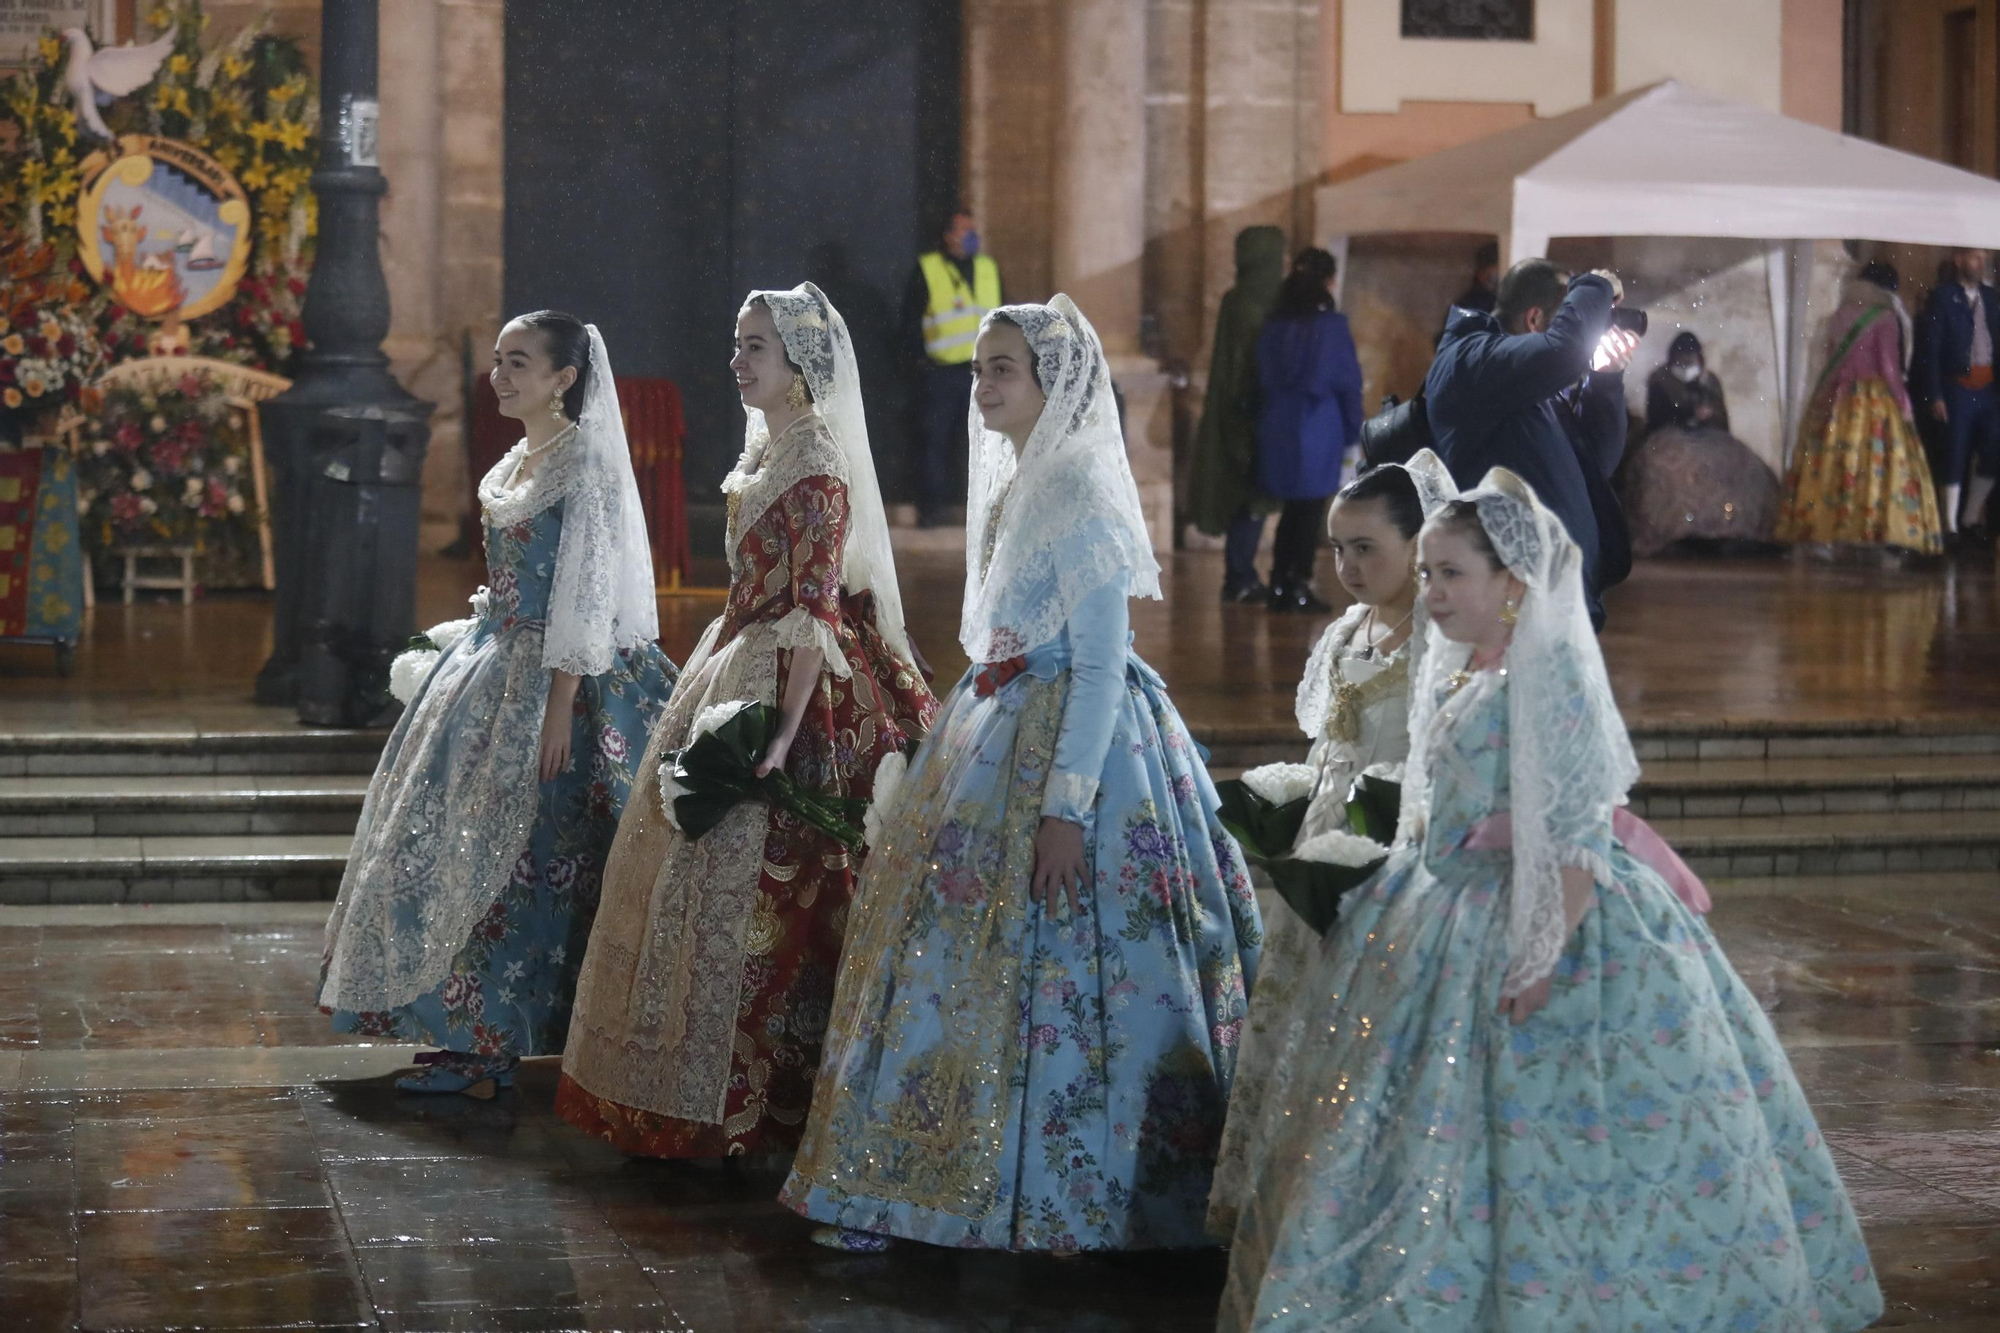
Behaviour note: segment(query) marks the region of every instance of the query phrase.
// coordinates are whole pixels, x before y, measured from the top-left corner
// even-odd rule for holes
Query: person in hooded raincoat
[[[1262,327],[1275,305],[1286,271],[1286,240],[1281,228],[1266,225],[1243,228],[1235,242],[1237,282],[1223,297],[1218,311],[1208,383],[1192,463],[1193,524],[1202,532],[1225,537],[1226,572],[1222,595],[1225,602],[1260,602],[1269,594],[1253,564],[1268,515],[1280,505],[1258,490],[1255,480],[1256,444],[1259,412],[1256,348]]]

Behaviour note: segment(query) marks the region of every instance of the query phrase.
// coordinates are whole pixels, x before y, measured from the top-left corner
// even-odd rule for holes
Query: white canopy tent
[[[1322,242],[1343,259],[1352,235],[1395,233],[1466,233],[1497,236],[1509,262],[1544,253],[1553,237],[1675,236],[1765,240],[1784,437],[1789,442],[1804,393],[1811,332],[1805,311],[1806,241],[1851,239],[2000,249],[2000,182],[1667,81],[1318,190],[1315,208]]]

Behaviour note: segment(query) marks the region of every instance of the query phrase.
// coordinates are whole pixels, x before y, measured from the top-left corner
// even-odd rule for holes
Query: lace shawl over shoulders
[[[734,570],[741,537],[798,483],[814,476],[828,476],[846,486],[849,480],[846,456],[824,421],[814,414],[787,428],[775,440],[752,443],[720,486],[724,495],[730,498],[731,515],[728,536],[728,557]]]
[[[533,517],[565,497],[590,470],[586,452],[578,447],[580,441],[574,438],[558,448],[537,472],[521,485],[508,489],[507,483],[527,454],[526,441],[519,442],[502,457],[480,482],[478,493],[482,507],[488,519],[498,526],[510,526]]]

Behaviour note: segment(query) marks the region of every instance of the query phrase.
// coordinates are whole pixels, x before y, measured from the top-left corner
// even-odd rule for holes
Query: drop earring
[[[802,374],[795,372],[787,391],[786,398],[787,405],[794,410],[800,410],[806,407],[810,401],[807,384]]]
[[[552,392],[548,407],[550,414],[555,421],[560,422],[564,421],[563,400],[560,392]]]
[[[1517,624],[1519,616],[1519,609],[1515,599],[1509,598],[1504,602],[1499,614],[1498,619],[1502,624],[1511,628]]]

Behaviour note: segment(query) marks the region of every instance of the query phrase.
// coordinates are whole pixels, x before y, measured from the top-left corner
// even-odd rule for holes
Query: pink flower
[[[1320,1205],[1320,1210],[1324,1216],[1331,1218],[1340,1216],[1343,1207],[1337,1200],[1328,1200]]]
[[[1527,1122],[1523,1119],[1517,1119],[1509,1123],[1509,1131],[1514,1135],[1518,1136],[1527,1134],[1528,1128]]]
[[[1809,1130],[1806,1134],[1805,1139],[1805,1146],[1810,1149],[1815,1149],[1819,1146],[1820,1138],[1816,1131]]]
[[[1615,960],[1606,960],[1602,969],[1603,976],[1609,978],[1619,975],[1622,971],[1622,964]]]
[[[1460,1135],[1456,1125],[1448,1124],[1439,1128],[1438,1137],[1445,1142],[1455,1142]]]
[[[1771,1248],[1774,1253],[1781,1255],[1787,1253],[1789,1248],[1788,1242],[1782,1235],[1773,1242]]]
[[[1817,1212],[1812,1212],[1799,1222],[1799,1229],[1806,1231],[1816,1230],[1824,1221],[1823,1215]]]
[[[1698,1281],[1704,1274],[1705,1270],[1701,1264],[1689,1264],[1682,1271],[1681,1276],[1688,1281]]]
[[[1645,1117],[1644,1123],[1648,1129],[1657,1130],[1663,1128],[1667,1122],[1667,1118],[1662,1112],[1654,1112]]]
[[[1656,1045],[1666,1045],[1671,1043],[1673,1035],[1669,1029],[1659,1028],[1653,1033],[1653,1040]]]
[[[615,727],[608,724],[602,728],[599,739],[601,752],[614,763],[621,763],[629,756],[629,744],[623,734]]]
[[[1601,1301],[1612,1300],[1616,1294],[1614,1287],[1609,1283],[1600,1285],[1595,1289],[1594,1296]]]
[[[1704,1180],[1697,1185],[1696,1190],[1697,1194],[1702,1197],[1709,1197],[1714,1194],[1716,1187],[1715,1182]]]
[[[1212,1031],[1213,1044],[1224,1049],[1236,1046],[1242,1025],[1242,1019],[1237,1019],[1227,1023],[1215,1025]]]
[[[1608,1139],[1608,1131],[1606,1127],[1601,1125],[1592,1125],[1586,1131],[1586,1138],[1592,1143],[1605,1143]]]
[[[1537,1280],[1527,1283],[1523,1289],[1525,1295],[1531,1298],[1535,1298],[1545,1295],[1547,1290],[1545,1284]]]
[[[1454,1304],[1463,1299],[1463,1293],[1460,1287],[1455,1284],[1440,1291],[1440,1298],[1446,1302]]]
[[[1474,1220],[1483,1223],[1490,1221],[1492,1216],[1492,1209],[1487,1205],[1482,1203],[1474,1206],[1472,1213]]]

